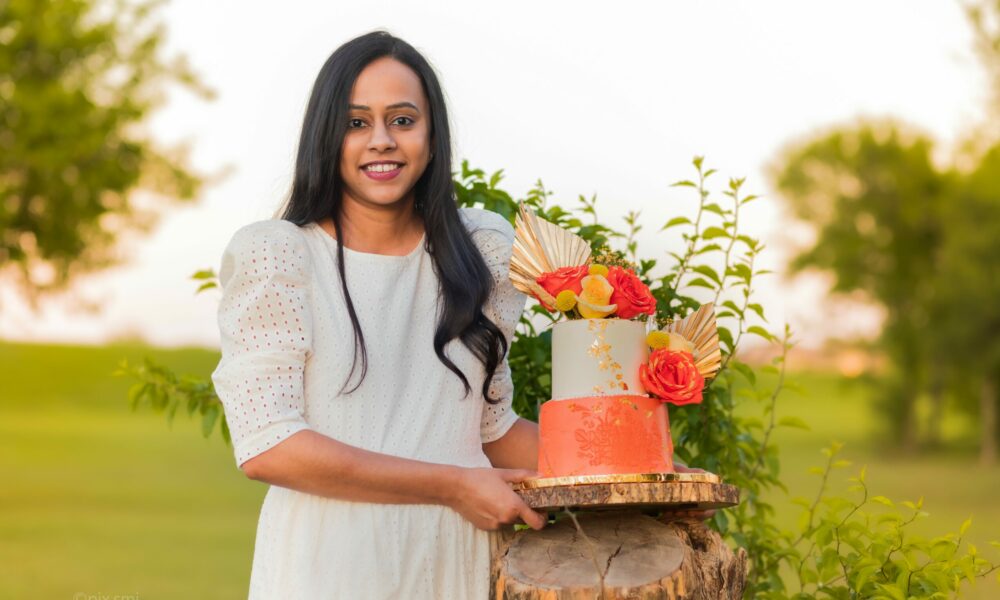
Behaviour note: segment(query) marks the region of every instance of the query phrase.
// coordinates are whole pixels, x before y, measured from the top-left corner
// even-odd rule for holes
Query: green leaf
[[[747,329],[747,333],[755,334],[769,341],[774,341],[775,337],[770,333],[762,327],[754,325],[755,326],[751,326]]]
[[[682,180],[671,184],[671,188],[672,187],[684,186],[697,188],[698,186],[694,182],[687,180]]]
[[[681,216],[670,219],[661,229],[661,231],[668,229],[675,226],[686,224],[692,224],[692,222],[686,217]]]
[[[503,169],[500,169],[494,173],[491,177],[489,181],[489,187],[494,189],[503,177]]]
[[[801,418],[793,416],[785,416],[778,420],[778,426],[797,428],[808,431],[810,428],[808,424]]]
[[[749,365],[736,361],[731,361],[729,366],[735,369],[743,375],[750,383],[752,385],[756,385],[756,375],[753,370]]]
[[[694,253],[694,255],[701,255],[713,251],[720,251],[723,249],[717,243],[711,243],[703,246],[697,249]]]
[[[959,531],[959,535],[964,536],[968,530],[972,523],[972,519],[968,517],[962,524]]]
[[[703,278],[697,277],[687,283],[688,286],[702,287],[707,288],[714,291],[717,287]]]
[[[706,240],[718,238],[729,238],[730,236],[728,232],[723,229],[718,227],[713,226],[705,229],[701,237]]]
[[[202,432],[205,437],[209,437],[214,426],[218,413],[218,407],[215,405],[210,405],[206,409],[202,419]]]
[[[191,278],[196,280],[213,279],[217,277],[213,269],[209,269],[201,270],[194,273]]]
[[[703,210],[725,217],[727,213],[724,209],[716,203],[711,203],[703,205]]]
[[[225,418],[222,418],[220,422],[221,432],[224,440],[227,445],[231,443],[231,436],[228,424]]]
[[[727,275],[737,276],[749,285],[752,275],[749,266],[742,264],[736,264],[730,266],[727,271]]]
[[[866,567],[860,568],[855,575],[854,583],[853,587],[856,592],[860,594],[865,585],[870,581],[872,576],[877,569],[875,566]]]
[[[893,600],[906,600],[904,591],[896,585],[888,584],[881,584],[877,584],[879,589],[886,594]]]
[[[195,293],[200,293],[206,290],[218,287],[217,283],[214,281],[207,281],[209,282],[202,283],[197,289]]]
[[[720,341],[720,343],[725,345],[727,349],[731,352],[734,344],[732,335],[728,328],[722,327],[718,327],[717,331]]]
[[[128,398],[132,411],[136,410],[141,399],[149,390],[151,384],[144,382],[138,382],[129,387]]]
[[[698,265],[693,267],[692,266],[692,271],[699,273],[708,277],[718,285],[721,285],[721,280],[717,273],[712,268],[705,265]]]

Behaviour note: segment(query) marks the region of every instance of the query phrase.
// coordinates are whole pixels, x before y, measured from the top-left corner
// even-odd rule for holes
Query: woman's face
[[[347,197],[363,204],[386,206],[405,200],[412,200],[413,189],[429,162],[430,146],[430,119],[428,104],[419,78],[410,68],[392,58],[384,57],[374,61],[364,68],[358,77],[351,91],[348,129],[344,140],[339,168]]]

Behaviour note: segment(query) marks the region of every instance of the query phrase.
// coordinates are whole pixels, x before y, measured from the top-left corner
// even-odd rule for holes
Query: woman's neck
[[[416,212],[412,201],[403,200],[390,206],[370,205],[359,202],[345,195],[341,205],[340,224],[343,244],[348,248],[361,252],[391,255],[405,255],[412,250],[424,234],[423,222]],[[337,237],[331,217],[319,221],[320,226],[332,236]]]

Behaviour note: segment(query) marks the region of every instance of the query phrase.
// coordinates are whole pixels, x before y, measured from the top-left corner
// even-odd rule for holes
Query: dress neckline
[[[401,261],[409,259],[419,254],[425,245],[426,241],[426,231],[424,231],[417,245],[405,255],[393,255],[365,252],[354,250],[346,246],[343,246],[345,253],[356,256],[389,261]],[[312,222],[309,226],[315,229],[317,233],[331,246],[336,249],[338,245],[337,239],[331,235],[316,222]]]

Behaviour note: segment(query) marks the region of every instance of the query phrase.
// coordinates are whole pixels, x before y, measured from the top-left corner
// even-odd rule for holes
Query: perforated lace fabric
[[[482,396],[483,366],[459,340],[453,340],[444,351],[468,378],[472,391],[467,397],[460,379],[439,360],[432,347],[439,306],[439,281],[423,241],[406,256],[377,255],[345,249],[346,280],[363,331],[368,352],[368,371],[361,386],[351,394],[339,393],[350,372],[354,353],[354,337],[336,266],[336,241],[315,223],[300,227],[285,221],[269,219],[240,228],[224,251],[220,272],[223,294],[218,313],[223,357],[212,376],[230,428],[237,466],[307,428],[346,443],[377,452],[432,462],[471,467],[490,466],[481,444],[502,437],[518,418],[511,408],[513,386],[506,358],[500,365],[489,390],[501,403],[487,405]],[[489,537],[451,509],[436,505],[387,505],[343,501],[271,486],[266,494],[257,528],[249,598],[485,598],[488,594]],[[527,297],[512,287],[507,275],[514,234],[512,226],[498,214],[464,207],[460,212],[495,279],[494,293],[482,310],[510,341]],[[359,352],[357,369],[346,390],[356,383],[361,365]]]

